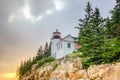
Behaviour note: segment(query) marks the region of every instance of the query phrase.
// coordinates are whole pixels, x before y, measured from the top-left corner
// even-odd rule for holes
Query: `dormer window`
[[[68,43],[67,46],[69,48],[71,48],[71,43]]]

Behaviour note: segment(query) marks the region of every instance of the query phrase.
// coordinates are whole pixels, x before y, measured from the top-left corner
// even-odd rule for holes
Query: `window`
[[[68,48],[71,48],[71,44],[69,42],[67,45]]]

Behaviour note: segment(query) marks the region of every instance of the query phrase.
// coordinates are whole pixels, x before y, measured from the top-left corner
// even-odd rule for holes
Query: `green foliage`
[[[44,64],[44,60],[42,60],[44,59],[40,60],[37,62],[38,66],[39,67],[43,65]]]
[[[55,60],[55,58],[54,58],[50,56],[50,57],[45,58],[44,61],[47,62],[51,62]]]
[[[85,10],[86,13],[85,18],[86,19],[80,19],[80,23],[79,24],[83,23],[81,24],[85,26],[81,26],[80,24],[80,30],[78,38],[79,45],[80,43],[82,47],[79,49],[79,51],[84,53],[83,56],[89,55],[88,56],[92,54],[96,53],[98,54],[101,49],[101,48],[103,41],[103,37],[105,36],[101,35],[104,33],[103,26],[102,28],[103,20],[101,16],[100,18],[100,13],[98,7],[97,9],[96,7],[94,12],[92,8],[91,10],[91,8],[89,1]],[[89,17],[89,18],[87,17],[88,15]]]
[[[117,61],[120,61],[120,0],[115,1],[117,2],[114,9],[112,11],[112,15],[110,20],[110,18],[104,19],[100,16],[100,13],[98,8],[95,8],[95,10],[92,9],[90,4],[88,1],[88,3],[85,10],[86,14],[84,19],[80,19],[79,26],[80,27],[76,27],[80,30],[79,32],[78,41],[81,46],[81,48],[77,51],[82,52],[82,55],[81,55],[84,67],[85,68],[89,67],[91,65],[105,63],[109,63]]]
[[[108,39],[105,39],[104,44],[102,47],[103,51],[102,55],[103,63],[108,63],[116,61],[119,61],[120,55],[120,0],[116,0],[116,4],[113,10],[111,11],[112,13],[111,19],[107,19],[106,28],[107,28],[106,31]]]
[[[38,67],[39,67],[46,63],[47,62],[51,62],[55,60],[54,58],[50,57],[49,57],[51,53],[50,52],[50,48],[51,50],[50,45],[52,44],[48,45],[47,41],[45,45],[43,50],[42,46],[41,45],[37,52],[37,55],[35,57],[34,56],[32,60],[30,59],[26,60],[28,61],[25,60],[24,62],[22,61],[20,66],[17,71],[17,72],[19,79],[24,75],[30,74],[30,73],[32,66],[33,65],[37,63],[38,63]]]
[[[119,42],[118,38],[114,38],[109,41],[109,39],[108,41],[107,39],[102,47],[103,49],[102,57],[104,61],[102,62],[107,63],[108,63],[116,61],[120,59],[120,40]]]
[[[82,57],[83,53],[82,55],[82,52],[73,52],[72,54],[66,55],[71,58]]]
[[[19,78],[24,75],[28,73],[28,71],[29,73],[32,65],[32,62],[30,58],[29,60],[22,62],[21,63],[21,64],[18,71],[19,77]]]
[[[112,13],[112,17],[111,21],[113,29],[113,35],[114,37],[118,36],[116,37],[120,36],[120,0],[116,0],[116,4],[114,8],[111,12]]]
[[[51,57],[44,58],[41,60],[40,60],[37,62],[38,66],[39,67],[47,63],[51,62],[55,60],[55,58],[54,58],[50,56]]]
[[[102,63],[102,58],[101,54],[96,55],[98,54],[93,54],[95,55],[91,55],[89,56],[83,57],[83,68],[87,68],[91,65],[98,64]]]

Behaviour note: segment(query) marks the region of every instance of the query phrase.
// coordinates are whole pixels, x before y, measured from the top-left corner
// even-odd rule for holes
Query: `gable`
[[[70,41],[74,42],[74,39],[70,34],[68,35],[64,38],[64,41]]]

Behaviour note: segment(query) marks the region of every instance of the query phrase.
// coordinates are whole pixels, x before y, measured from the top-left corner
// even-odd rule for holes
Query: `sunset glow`
[[[10,72],[8,73],[0,73],[0,80],[18,80],[16,76],[16,73],[14,72]]]
[[[5,73],[4,76],[6,78],[15,78],[16,77],[16,73]]]

